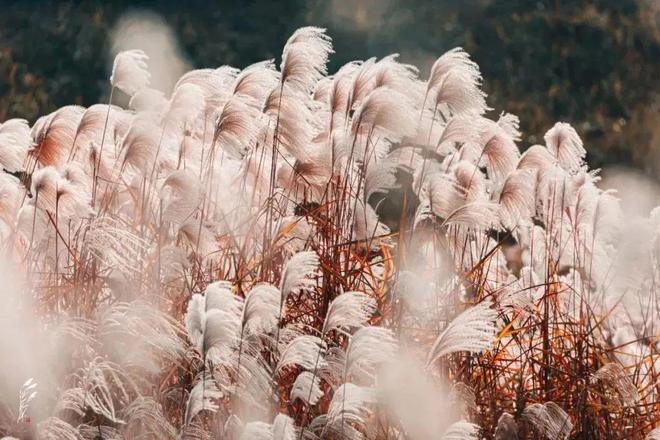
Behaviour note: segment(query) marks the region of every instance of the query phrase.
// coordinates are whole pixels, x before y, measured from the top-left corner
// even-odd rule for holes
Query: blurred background
[[[179,75],[189,69],[229,64],[238,67],[271,57],[278,61],[284,42],[297,27],[310,24],[325,27],[333,38],[336,52],[330,60],[330,72],[349,60],[400,53],[402,61],[416,64],[424,78],[434,60],[448,49],[462,45],[480,66],[495,118],[503,110],[519,115],[523,133],[522,148],[542,141],[543,134],[557,121],[571,122],[584,139],[592,167],[627,167],[637,170],[638,177],[651,186],[660,181],[660,0],[450,0],[317,0],[121,1],[0,1],[0,121],[17,116],[33,121],[38,117],[68,103],[87,106],[107,99],[109,74],[114,52],[130,48],[142,48],[150,55],[155,85],[167,93]]]

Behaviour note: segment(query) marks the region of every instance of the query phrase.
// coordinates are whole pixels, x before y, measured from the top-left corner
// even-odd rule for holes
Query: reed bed
[[[169,97],[149,87],[148,57],[138,50],[119,53],[114,61],[109,102],[88,107],[67,106],[39,119],[31,128],[25,120],[10,119],[0,126],[0,234],[2,238],[5,319],[0,404],[0,435],[21,439],[269,439],[278,440],[351,439],[660,439],[659,303],[660,208],[638,219],[622,211],[615,193],[598,188],[598,172],[585,164],[586,150],[576,130],[562,121],[547,131],[543,143],[520,153],[518,118],[511,114],[491,115],[478,67],[460,47],[437,58],[427,80],[395,56],[348,63],[332,75],[325,69],[333,45],[323,29],[308,27],[297,30],[285,44],[279,69],[271,59],[240,69],[226,66],[187,72]],[[126,109],[112,104],[121,93],[131,98]]]

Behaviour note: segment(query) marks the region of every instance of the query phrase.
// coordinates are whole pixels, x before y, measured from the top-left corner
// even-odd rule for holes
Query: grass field
[[[479,68],[460,47],[439,56],[426,80],[395,56],[348,63],[331,75],[326,68],[333,44],[323,29],[308,27],[297,30],[285,44],[280,67],[268,60],[247,67],[192,70],[180,78],[170,97],[150,87],[149,58],[138,49],[117,54],[112,73],[110,102],[87,107],[67,106],[40,118],[33,126],[17,118],[0,124],[0,232],[3,254],[0,323],[0,435],[21,439],[412,439],[660,439],[659,303],[660,208],[641,218],[623,211],[615,192],[600,189],[598,171],[588,169],[584,144],[571,124],[559,122],[544,133],[544,143],[520,152],[518,117],[490,112]],[[119,93],[131,97],[127,109],[112,104]]]

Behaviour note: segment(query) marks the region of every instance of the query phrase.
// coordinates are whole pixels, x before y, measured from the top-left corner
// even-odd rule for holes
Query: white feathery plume
[[[74,428],[72,425],[57,417],[49,417],[37,425],[38,438],[45,440],[79,440],[79,434],[78,429]]]
[[[374,80],[375,88],[382,87],[388,87],[406,95],[414,102],[421,101],[423,93],[423,83],[417,79],[419,71],[417,67],[413,65],[398,62],[399,54],[391,54],[378,61],[374,66],[373,70],[375,71]]]
[[[222,109],[218,118],[215,130],[214,140],[222,151],[227,151],[235,157],[242,158],[249,149],[253,147],[259,132],[259,119],[257,111],[247,105],[237,96],[228,100]]]
[[[438,58],[434,63],[431,68],[427,84],[427,92],[441,86],[443,78],[451,71],[459,72],[465,75],[475,83],[480,84],[482,77],[478,66],[475,62],[471,60],[469,55],[462,47],[457,47],[447,52]]]
[[[577,171],[582,167],[586,151],[583,146],[583,142],[573,127],[569,123],[558,122],[545,134],[544,138],[547,148],[557,159],[562,167],[567,171],[573,173]]]
[[[58,111],[57,110],[45,115],[40,117],[36,120],[31,129],[30,132],[31,137],[34,144],[38,144],[44,137],[47,131],[50,124]]]
[[[113,178],[110,171],[119,155],[120,140],[128,129],[132,115],[119,107],[112,105],[96,104],[91,106],[84,112],[76,130],[73,148],[69,155],[69,159],[75,159],[89,171],[90,176],[96,175],[108,180]]]
[[[417,79],[418,69],[414,66],[397,62],[398,54],[392,54],[377,61],[373,58],[361,64],[355,63],[349,63],[346,70],[337,73],[343,75],[347,74],[355,80],[349,93],[343,97],[331,95],[331,99],[340,106],[346,108],[341,102],[348,98],[345,104],[349,104],[354,108],[362,104],[367,95],[379,88],[384,87],[407,96],[413,102],[421,101],[423,90],[423,84]],[[335,89],[333,95],[340,91]],[[331,109],[336,111],[337,107]]]
[[[58,189],[62,181],[61,177],[55,168],[51,166],[46,166],[35,171],[32,176],[31,191],[35,196],[35,205],[39,208],[53,212],[55,211],[56,204],[58,197]]]
[[[29,126],[26,120],[22,119],[10,119],[0,125],[0,166],[7,171],[14,172],[22,170],[27,156],[28,150],[32,145],[32,140]]]
[[[386,193],[390,190],[398,187],[396,176],[397,171],[403,167],[401,165],[387,158],[377,162],[369,161],[364,183],[364,198],[368,201],[375,192]]]
[[[480,88],[480,82],[469,74],[457,69],[453,69],[445,74],[434,89],[428,93],[431,97],[432,109],[442,105],[446,106],[451,115],[480,115],[489,110],[485,101],[485,94]]]
[[[268,334],[272,332],[277,328],[281,309],[281,299],[282,295],[279,289],[267,283],[261,283],[253,287],[247,295],[245,301],[242,320],[243,326],[249,333],[260,334]]]
[[[330,179],[333,171],[341,170],[347,164],[350,151],[345,148],[345,138],[342,132],[336,129],[328,139],[324,133],[309,146],[307,161],[297,161],[294,167],[295,171],[291,177],[295,179],[299,176],[304,176],[305,182],[308,182],[312,187],[316,186],[320,188],[324,187]]]
[[[299,216],[286,216],[283,220],[277,235],[280,239],[277,244],[280,244],[286,249],[288,253],[293,254],[303,251],[306,243],[309,241],[314,233],[313,227],[305,217]]]
[[[427,365],[434,363],[437,359],[448,354],[463,351],[467,351],[473,353],[478,353],[491,348],[494,340],[496,329],[494,322],[497,316],[497,312],[491,308],[491,301],[484,301],[468,309],[452,320],[447,327],[438,337],[435,341],[431,349],[427,358]]]
[[[166,109],[168,102],[162,91],[147,87],[144,87],[133,94],[129,102],[128,107],[137,112],[152,112],[159,113]]]
[[[148,71],[147,62],[149,58],[142,50],[136,49],[119,52],[115,57],[110,82],[112,86],[121,90],[125,93],[130,96],[134,95],[137,91],[149,85],[150,75]]]
[[[70,162],[62,167],[61,172],[62,178],[78,188],[77,189],[81,197],[89,197],[89,195],[85,196],[84,194],[90,192],[90,188],[92,184],[92,180],[79,163],[75,162]]]
[[[98,343],[96,332],[97,330],[97,322],[89,319],[66,317],[59,322],[57,327],[54,331],[57,337],[66,340],[72,340],[82,344],[92,345]]]
[[[504,130],[512,140],[516,141],[520,141],[521,134],[519,128],[520,122],[518,116],[508,113],[502,112],[497,122],[498,126]]]
[[[303,335],[307,334],[306,327],[293,323],[288,325],[281,329],[279,336],[278,344],[277,348],[278,352],[282,352],[287,346],[291,342],[296,338]]]
[[[442,173],[433,173],[428,178],[429,200],[431,208],[434,214],[444,219],[448,218],[451,214],[465,204],[465,195],[459,186],[454,176]]]
[[[510,229],[514,228],[521,221],[526,221],[535,212],[534,185],[535,177],[529,169],[519,169],[510,173],[503,185],[499,195],[499,216],[504,226]]]
[[[28,121],[24,119],[14,118],[13,119],[9,119],[0,124],[0,134],[11,136],[14,140],[14,141],[26,147],[30,145],[32,140],[32,136]]]
[[[351,129],[354,137],[361,133],[368,133],[374,129],[381,130],[391,141],[414,135],[416,121],[414,117],[413,105],[409,98],[401,93],[386,87],[379,87],[370,93],[362,102],[353,116]]]
[[[461,189],[464,194],[466,202],[470,202],[475,201],[487,199],[487,184],[485,176],[477,166],[470,162],[465,160],[461,160],[452,167],[456,183]]]
[[[522,416],[527,421],[541,434],[550,440],[558,440],[567,438],[573,429],[573,425],[568,414],[560,407],[555,403],[550,401],[543,404],[537,403],[527,405],[523,411]]]
[[[235,414],[231,414],[227,419],[225,423],[222,431],[225,438],[229,440],[238,440],[240,435],[244,429],[244,425],[240,418]]]
[[[190,392],[186,406],[184,418],[184,425],[189,425],[194,418],[203,410],[214,412],[218,410],[219,406],[216,401],[223,398],[224,394],[217,386],[211,375],[197,378],[197,382]]]
[[[344,329],[357,328],[365,325],[377,310],[376,301],[368,295],[362,292],[345,292],[334,299],[329,305],[322,329],[323,336],[328,332],[335,329]]]
[[[19,395],[19,409],[17,419],[18,423],[25,418],[31,402],[37,395],[37,390],[36,392],[37,384],[33,378],[29,378],[22,386]]]
[[[75,387],[71,388],[68,388],[59,394],[54,410],[54,413],[59,413],[63,411],[71,411],[79,415],[84,415],[84,408],[83,401],[84,403],[85,390],[79,387]]]
[[[190,129],[204,110],[206,105],[204,91],[198,85],[191,83],[184,83],[175,89],[169,104],[169,107],[165,115],[163,124],[168,131],[173,130],[182,130],[184,127]]]
[[[323,393],[320,387],[320,378],[316,375],[307,371],[303,371],[297,376],[290,393],[290,399],[293,403],[297,399],[299,399],[308,405],[316,405],[323,395]]]
[[[353,97],[351,94],[354,85],[354,81],[360,70],[362,63],[358,61],[354,61],[346,64],[339,69],[333,77],[328,77],[329,86],[327,92],[323,93],[322,87],[324,83],[319,82],[315,95],[315,99],[328,104],[329,118],[328,130],[334,131],[335,128],[345,127],[347,118],[350,117],[349,106]]]
[[[188,425],[182,425],[180,429],[180,436],[182,440],[193,440],[191,439],[200,440],[212,440],[212,435],[203,424],[201,421],[195,421]],[[238,433],[232,437],[228,437],[228,440],[238,440]]]
[[[124,152],[123,164],[132,166],[144,174],[149,173],[154,166],[157,159],[157,149],[160,142],[160,138],[161,130],[150,116],[134,118],[124,139],[122,149]]]
[[[299,291],[313,289],[316,282],[314,277],[318,270],[319,264],[319,256],[313,251],[303,251],[295,254],[287,261],[282,272],[280,283],[280,290],[282,294],[282,301],[284,302],[288,296]]]
[[[223,89],[230,89],[232,85],[235,81],[238,76],[241,72],[241,69],[232,66],[224,65],[215,69],[213,73],[216,77],[220,78],[220,81],[222,84]]]
[[[240,318],[233,313],[217,309],[211,309],[205,314],[204,331],[202,339],[202,346],[200,352],[205,353],[212,349],[218,349],[222,350],[228,347],[236,347],[240,341]]]
[[[368,203],[363,203],[361,198],[357,200],[354,213],[353,224],[354,239],[360,242],[371,242],[372,247],[379,246],[380,240],[389,234],[390,230],[385,224],[380,221],[376,212]]]
[[[18,212],[16,223],[16,230],[22,242],[27,246],[30,244],[35,247],[39,245],[45,237],[49,227],[50,221],[46,211],[36,208],[34,204],[30,203],[22,206]]]
[[[309,426],[309,431],[305,431],[305,440],[317,440],[327,438],[338,438],[350,440],[363,440],[368,437],[356,427],[348,423],[342,423],[342,418],[331,420],[324,414],[322,414],[313,419]],[[353,417],[355,425],[361,426],[363,419],[358,420]]]
[[[211,256],[217,249],[214,232],[205,224],[200,224],[200,220],[196,219],[190,219],[178,228],[177,235],[180,238],[184,239],[195,253],[203,258]]]
[[[121,368],[117,365],[111,362],[95,358],[79,369],[76,375],[76,384],[81,388],[75,388],[76,404],[80,413],[89,409],[95,413],[117,423],[124,422],[116,416],[115,402],[127,401],[129,394],[124,384],[130,385]]]
[[[318,81],[327,73],[326,66],[329,54],[333,52],[331,38],[325,33],[325,29],[309,26],[300,28],[289,38],[283,49],[281,67],[281,81],[304,93],[310,93]]]
[[[508,279],[508,284],[499,295],[498,300],[500,308],[509,307],[517,311],[527,312],[535,310],[534,301],[538,300],[543,294],[542,290],[538,288],[539,283],[536,275],[529,266],[523,266],[520,271],[520,277],[516,278],[512,273]]]
[[[272,426],[273,440],[296,440],[298,436],[298,430],[295,425],[293,419],[287,415],[279,413],[275,418]]]
[[[483,146],[477,138],[477,142],[467,142],[461,145],[457,154],[453,153],[447,156],[443,161],[443,168],[447,169],[452,164],[456,161],[456,157],[460,160],[467,161],[479,167],[485,167],[485,161],[483,153]],[[479,133],[484,133],[480,129]]]
[[[123,112],[122,108],[114,105],[96,104],[87,108],[84,112],[77,127],[75,140],[77,145],[91,144],[92,140],[101,143],[104,127],[108,118],[108,129],[106,135],[107,141],[112,141],[111,133],[115,122]]]
[[[223,104],[229,98],[228,87],[228,82],[232,82],[238,73],[238,69],[229,68],[219,72],[215,69],[206,68],[208,69],[199,69],[190,71],[184,74],[177,82],[174,87],[175,91],[187,84],[194,85],[201,91],[205,101],[206,113],[212,112]]]
[[[538,145],[533,145],[522,154],[518,162],[517,169],[527,169],[537,171],[546,170],[552,168],[557,164],[557,160],[544,146]]]
[[[57,191],[56,194],[58,201],[57,207],[58,213],[66,219],[70,219],[82,217],[88,218],[94,215],[94,210],[90,207],[91,201],[90,187],[88,178],[75,162],[65,165],[57,181],[56,187]]]
[[[138,264],[139,258],[145,253],[148,248],[148,242],[142,239],[129,229],[123,223],[108,216],[94,218],[91,223],[88,231],[85,237],[85,244],[88,248],[91,254],[95,256],[99,262],[111,268],[115,268],[124,273],[134,273],[139,270],[140,264]]]
[[[179,224],[183,224],[193,215],[199,204],[202,196],[199,181],[196,175],[187,170],[177,170],[170,174],[165,181],[161,189],[161,197],[163,201],[162,216],[163,221]]]
[[[276,368],[276,373],[279,373],[283,368],[294,365],[298,366],[307,370],[313,370],[316,368],[321,368],[325,365],[324,356],[326,351],[324,342],[318,337],[310,335],[301,335],[290,342],[282,352]]]
[[[480,134],[479,125],[474,123],[474,118],[469,116],[452,116],[445,125],[439,121],[437,116],[433,119],[433,113],[426,109],[416,136],[416,142],[426,145],[431,148],[439,154],[447,155],[456,151],[454,145],[461,144],[475,144],[478,140]]]
[[[272,401],[274,397],[273,390],[273,373],[270,367],[259,351],[259,345],[251,344],[244,341],[240,361],[240,368],[238,372],[238,389],[234,392],[242,402],[253,411],[262,413],[263,415],[270,414]],[[230,368],[235,369],[238,361],[237,352],[233,352],[235,357],[231,359],[232,367]],[[230,389],[234,388],[233,381],[231,377],[225,386]]]
[[[189,301],[187,307],[187,311],[185,317],[185,326],[188,337],[192,344],[199,349],[202,345],[205,323],[205,316],[206,312],[205,307],[205,298],[200,294],[194,294]]]
[[[352,336],[346,351],[345,370],[347,376],[364,377],[375,377],[376,371],[378,367],[392,359],[397,349],[397,342],[392,331],[388,328],[372,326],[359,328]]]
[[[479,229],[486,229],[498,223],[498,205],[488,201],[476,201],[464,205],[451,212],[444,220],[443,225],[460,225],[471,228]]]
[[[19,181],[14,177],[1,172],[0,177],[0,222],[2,222],[2,229],[0,229],[0,236],[5,239],[4,233],[14,229],[15,225],[14,225],[17,214],[21,208],[19,195],[20,193]]]
[[[274,89],[279,81],[279,75],[272,60],[265,60],[267,61],[258,62],[249,66],[239,73],[232,86],[232,94],[241,97],[247,98],[247,102],[254,107],[256,105],[260,106],[270,91]]]
[[[110,83],[131,95],[129,111],[111,105],[69,106],[38,119],[31,131],[22,119],[0,124],[0,210],[0,235],[3,249],[29,272],[34,297],[59,317],[35,323],[75,355],[74,370],[56,372],[67,382],[53,413],[65,419],[48,419],[40,428],[42,438],[71,439],[154,437],[257,439],[276,440],[391,437],[469,439],[491,435],[497,440],[518,440],[517,420],[507,412],[482,435],[477,427],[450,415],[477,412],[475,394],[459,382],[448,396],[408,365],[398,375],[382,379],[399,353],[397,339],[385,325],[368,326],[378,311],[378,291],[393,273],[399,276],[391,300],[401,306],[384,314],[386,324],[398,310],[403,339],[416,343],[421,329],[434,325],[437,297],[451,293],[468,301],[480,287],[491,298],[471,308],[463,303],[442,324],[422,369],[428,370],[452,354],[455,359],[492,348],[501,313],[522,326],[541,317],[548,283],[557,285],[557,314],[579,321],[581,298],[598,317],[617,360],[590,374],[612,391],[615,424],[644,398],[653,378],[654,293],[658,281],[660,207],[647,219],[625,219],[615,192],[598,189],[598,171],[588,171],[583,143],[569,124],[559,123],[545,134],[546,146],[534,145],[521,155],[516,144],[521,136],[518,117],[504,113],[493,121],[480,116],[487,109],[478,66],[459,48],[437,59],[426,84],[419,82],[415,67],[398,62],[396,55],[348,63],[334,76],[325,76],[331,41],[320,28],[297,30],[284,49],[281,75],[270,60],[239,70],[231,67],[190,71],[179,80],[170,101],[150,87],[145,54],[139,51],[122,52],[116,58]],[[557,440],[572,434],[572,416],[551,402],[527,405],[521,416],[543,436]],[[415,218],[401,225],[400,260],[419,270],[407,273],[390,261],[396,235],[389,232],[391,191],[400,181]],[[535,344],[534,332],[519,331],[495,341],[499,362],[513,359],[512,371],[521,370],[521,344]],[[324,254],[323,269],[345,274],[344,285],[329,298],[319,260]],[[29,425],[25,414],[35,386],[27,381],[19,399],[19,428]],[[453,268],[473,274],[475,261],[486,261],[476,287],[451,274]],[[187,405],[180,433],[169,424],[172,402]],[[83,290],[54,296],[41,290],[83,282]],[[177,384],[171,378],[184,365],[194,376],[192,384]],[[274,264],[267,276],[273,284],[262,284],[263,255],[271,252]],[[287,415],[301,408],[299,429]],[[188,299],[184,330],[177,318]],[[327,314],[321,325],[311,316],[320,312]],[[653,422],[642,410],[646,432]],[[168,405],[167,418],[159,404]]]
[[[457,404],[461,406],[462,412],[470,410],[477,410],[476,396],[473,388],[466,384],[462,382],[457,382],[452,385],[450,395],[450,399],[452,403]]]
[[[230,344],[235,342],[240,324],[240,317],[243,310],[243,300],[231,291],[231,285],[224,281],[218,281],[207,286],[204,295],[194,294],[189,301],[185,318],[185,328],[191,342],[202,355],[217,343],[224,341]],[[208,334],[216,332],[215,336]]]
[[[264,422],[258,421],[250,422],[246,424],[242,433],[239,440],[274,440],[272,428],[272,425]]]
[[[139,438],[145,436],[154,436],[158,438],[174,438],[177,433],[176,429],[169,422],[163,413],[161,405],[151,397],[140,396],[134,400],[122,411],[126,420],[126,425],[123,430],[124,436],[131,438]]]
[[[513,138],[508,132],[495,122],[483,118],[484,129],[480,137],[480,144],[483,148],[482,153],[483,159],[486,164],[490,178],[497,182],[503,181],[509,173],[515,169],[520,157],[520,153],[515,143]]]
[[[584,184],[584,180],[581,175],[572,175],[559,166],[537,173],[536,185],[535,189],[536,195],[536,212],[548,223],[552,223],[566,227],[569,223],[562,217],[566,216],[567,208],[574,206],[578,197],[580,187]]]
[[[331,401],[327,412],[328,424],[338,420],[346,419],[346,424],[357,422],[355,423],[365,424],[365,416],[372,410],[368,407],[376,402],[376,398],[374,389],[360,386],[348,382],[341,385],[335,392]]]
[[[119,365],[135,367],[151,372],[160,372],[160,363],[164,360],[176,363],[180,361],[185,351],[180,335],[181,329],[178,323],[152,305],[137,300],[129,303],[118,302],[109,307],[99,315],[98,336],[102,341],[108,354],[113,354],[113,358]]]
[[[330,99],[334,84],[333,79],[335,75],[328,75],[321,78],[316,84],[312,96],[313,101],[326,105],[328,104]],[[332,107],[326,108],[319,106],[320,111],[324,112],[324,119],[331,115]]]
[[[342,348],[338,347],[332,347],[327,350],[325,358],[325,366],[319,369],[319,376],[326,382],[331,385],[332,388],[335,389],[344,382],[345,362],[346,354]]]
[[[358,107],[367,95],[374,90],[374,75],[375,71],[374,67],[377,58],[373,57],[358,64],[355,72],[350,72],[350,81],[352,82],[347,98],[345,111],[349,117],[350,115],[350,111]]]
[[[484,99],[485,95],[480,90],[482,78],[478,65],[470,59],[469,55],[462,48],[458,47],[447,52],[437,59],[432,66],[426,88],[425,103],[431,101],[434,115],[439,104],[444,102],[452,114],[456,115],[467,114],[480,114],[487,110]],[[461,94],[465,95],[462,99]]]
[[[442,440],[479,440],[480,436],[479,435],[481,428],[477,425],[464,421],[452,423],[442,436]]]
[[[518,440],[518,426],[513,416],[507,412],[503,412],[498,421],[495,431],[494,435],[495,440]]]
[[[93,440],[101,436],[102,438],[110,440],[121,439],[122,435],[119,430],[113,427],[105,425],[96,425],[82,424],[77,427],[78,435],[84,440]]]
[[[619,363],[615,362],[611,362],[606,364],[593,374],[596,379],[597,379],[607,383],[619,394],[624,405],[629,406],[633,406],[640,398],[640,394],[637,388],[634,384],[629,376]]]
[[[262,111],[271,118],[271,127],[277,127],[277,143],[282,146],[297,159],[303,162],[311,161],[308,150],[314,134],[310,122],[313,118],[308,102],[308,97],[286,86],[282,88],[276,87],[267,95]]]
[[[35,145],[30,153],[41,165],[48,166],[56,166],[65,162],[73,145],[79,123],[85,110],[83,107],[71,105],[63,107],[46,117],[41,124],[35,123],[32,130],[32,135]]]
[[[614,190],[602,191],[595,186],[593,183],[582,185],[579,191],[576,203],[576,222],[579,230],[585,233],[587,239],[597,239],[599,243],[615,244],[621,231],[623,212],[621,211],[620,202]],[[586,244],[591,248],[591,242]]]

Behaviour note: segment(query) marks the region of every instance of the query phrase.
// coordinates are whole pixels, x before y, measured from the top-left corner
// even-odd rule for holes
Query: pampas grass
[[[67,106],[39,119],[31,129],[22,119],[0,124],[0,231],[3,260],[21,286],[3,292],[9,324],[1,336],[0,437],[28,439],[358,439],[379,440],[571,438],[641,439],[658,437],[660,378],[658,286],[660,282],[658,214],[633,219],[621,211],[616,193],[599,188],[598,173],[585,163],[588,148],[568,123],[558,123],[545,134],[545,144],[519,151],[519,120],[514,114],[490,115],[478,65],[459,47],[437,58],[427,79],[395,56],[351,62],[329,75],[326,64],[333,51],[330,37],[318,27],[297,30],[285,44],[279,72],[271,59],[240,69],[228,66],[190,71],[178,81],[170,97],[149,87],[148,57],[140,51],[121,52],[115,60],[109,85],[131,96],[128,110],[115,105]]]

